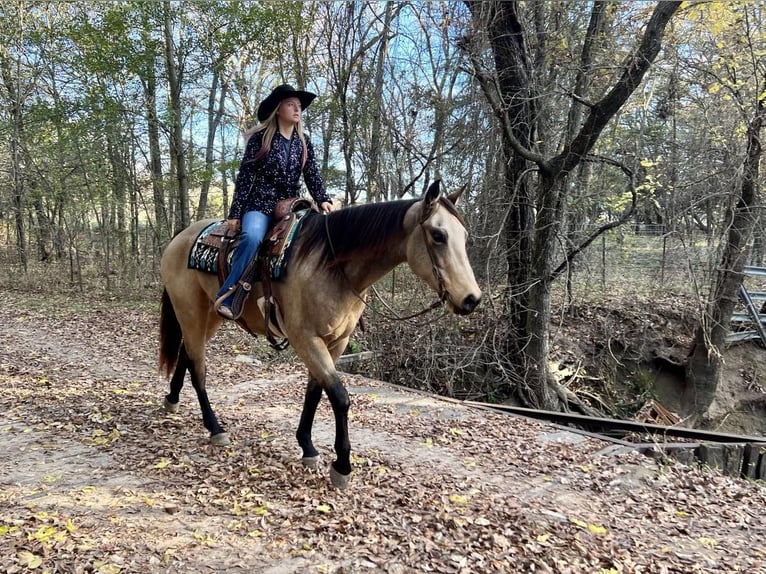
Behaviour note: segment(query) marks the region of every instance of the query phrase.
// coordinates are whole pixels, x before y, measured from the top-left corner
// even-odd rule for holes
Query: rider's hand
[[[323,213],[328,213],[333,211],[334,209],[334,205],[330,202],[322,202],[320,205],[320,209],[321,209]]]

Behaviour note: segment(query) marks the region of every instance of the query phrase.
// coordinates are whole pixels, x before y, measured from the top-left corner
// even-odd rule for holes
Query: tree
[[[328,84],[337,99],[337,105],[330,109],[331,118],[328,123],[332,126],[339,122],[341,148],[345,171],[345,204],[353,204],[358,200],[363,190],[359,188],[359,183],[355,177],[355,157],[358,152],[360,127],[368,123],[368,95],[372,90],[373,76],[366,64],[371,61],[376,48],[390,33],[389,28],[392,16],[383,16],[387,23],[381,31],[375,27],[380,17],[372,11],[372,5],[364,3],[325,4],[324,33],[327,42],[325,54],[327,61]]]
[[[529,2],[535,34],[527,31],[529,24],[522,2],[467,1],[477,32],[483,32],[484,36],[471,38],[468,45],[475,75],[481,84],[490,106],[498,115],[502,125],[506,164],[505,195],[510,205],[507,230],[508,266],[510,293],[507,317],[515,328],[507,343],[506,367],[514,376],[519,394],[526,403],[539,408],[558,409],[566,405],[566,400],[549,376],[547,363],[552,283],[554,279],[557,238],[566,210],[569,176],[591,153],[605,127],[637,88],[659,52],[666,26],[682,2],[661,2],[656,5],[636,45],[621,64],[619,76],[594,101],[571,91],[571,106],[586,106],[582,122],[554,148],[542,118],[554,107],[545,105],[546,95],[540,88],[547,47],[543,26],[543,2]],[[481,50],[483,37],[492,50],[494,68],[491,73],[484,65]],[[589,46],[596,44],[596,38],[585,36],[581,62],[590,63]],[[594,2],[591,20],[598,20],[603,2]],[[591,66],[582,65],[578,76],[581,80]],[[534,55],[529,44],[536,40],[538,53]],[[536,184],[531,185],[530,171],[536,172]],[[595,34],[599,26],[589,26],[588,34]]]
[[[717,26],[713,29],[710,40],[719,51],[713,64],[704,68],[712,83],[708,83],[710,92],[724,94],[725,100],[734,103],[742,124],[746,124],[745,135],[746,147],[739,176],[735,180],[722,217],[722,232],[724,236],[705,311],[697,327],[687,366],[687,378],[690,383],[689,411],[704,423],[720,382],[723,364],[722,351],[746,265],[758,221],[760,160],[762,155],[761,134],[766,116],[766,70],[763,59],[765,40],[761,25],[762,16],[759,5],[733,4],[723,8],[724,12],[716,12]],[[701,7],[700,12],[709,16],[709,7]]]
[[[35,83],[34,62],[28,61],[31,56],[24,49],[26,29],[29,23],[27,2],[19,0],[11,4],[3,5],[0,29],[0,76],[2,80],[2,96],[5,124],[7,128],[7,135],[12,193],[11,208],[16,236],[16,250],[25,272],[28,266],[26,229],[24,223],[24,211],[26,191],[24,162],[25,118],[27,100],[31,97]]]

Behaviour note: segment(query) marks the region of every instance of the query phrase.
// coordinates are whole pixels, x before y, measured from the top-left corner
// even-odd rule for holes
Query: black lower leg
[[[202,413],[203,423],[212,436],[225,432],[219,423],[209,401],[205,386],[205,381],[206,375],[204,371],[200,374],[193,362],[190,361],[189,368],[192,384],[196,392]]]
[[[331,386],[326,389],[327,394],[333,409],[336,425],[336,430],[335,447],[337,458],[332,464],[333,468],[342,475],[347,475],[351,473],[350,454],[350,442],[348,434],[348,413],[350,406],[350,401],[348,393],[340,380],[336,378],[335,382]]]
[[[165,397],[168,403],[175,405],[179,402],[180,394],[184,384],[184,380],[188,365],[188,356],[185,347],[181,345],[177,362],[170,384],[170,393]]]
[[[296,435],[297,440],[302,450],[304,458],[312,458],[319,455],[313,444],[311,436],[314,418],[316,410],[322,395],[322,388],[314,378],[310,376],[305,395],[303,408],[300,419]]]

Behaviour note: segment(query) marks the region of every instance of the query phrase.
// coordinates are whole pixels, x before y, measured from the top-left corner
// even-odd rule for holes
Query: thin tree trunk
[[[155,60],[151,48],[151,38],[148,30],[149,22],[144,22],[144,28],[142,37],[146,51],[146,67],[142,82],[146,108],[149,149],[149,157],[154,208],[155,224],[155,252],[159,253],[164,243],[170,236],[169,222],[165,200],[160,139],[160,123],[157,106],[157,82]]]
[[[221,71],[217,66],[213,72],[213,77],[208,97],[207,116],[207,137],[205,151],[204,173],[207,174],[202,181],[197,212],[197,218],[203,218],[207,216],[207,205],[212,176],[214,172],[214,151],[215,137],[223,116],[226,96],[226,83],[220,81]]]
[[[28,270],[27,244],[24,222],[25,189],[23,178],[22,151],[23,115],[21,101],[20,73],[18,62],[15,72],[11,69],[11,63],[4,54],[0,54],[0,64],[2,71],[2,76],[9,99],[12,128],[12,134],[9,144],[11,165],[10,165],[13,190],[11,203],[16,234],[16,252],[26,274]]]
[[[171,5],[169,1],[165,0],[163,13],[164,13],[165,61],[168,80],[169,95],[171,116],[170,143],[170,153],[174,168],[177,185],[177,201],[175,207],[175,219],[176,231],[187,227],[190,223],[188,183],[188,179],[183,138],[183,131],[181,94],[183,70],[177,63],[177,54],[171,28]]]
[[[376,68],[372,106],[370,152],[367,180],[370,187],[369,192],[369,201],[378,201],[383,198],[384,188],[379,167],[381,151],[381,131],[383,104],[383,89],[385,65],[389,41],[391,37],[389,31],[393,16],[393,1],[389,0],[386,4],[382,36],[377,55]]]
[[[715,282],[712,286],[706,315],[697,328],[692,349],[687,364],[687,380],[691,385],[686,403],[689,412],[703,418],[714,399],[721,377],[723,363],[721,352],[737,300],[738,290],[743,280],[743,270],[747,260],[747,249],[757,221],[757,186],[762,149],[760,139],[765,113],[762,98],[758,103],[758,110],[747,130],[747,151],[743,166],[742,180],[738,196],[733,197],[725,216],[728,223],[728,232]]]

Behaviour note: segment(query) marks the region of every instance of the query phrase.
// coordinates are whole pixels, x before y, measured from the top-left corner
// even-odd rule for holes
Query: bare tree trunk
[[[205,151],[204,177],[202,182],[197,212],[197,218],[203,218],[207,216],[207,205],[211,179],[214,172],[214,148],[216,133],[221,123],[224,111],[227,87],[226,83],[220,81],[221,75],[220,67],[216,67],[213,71],[212,81],[208,96],[207,117],[207,135]]]
[[[495,59],[500,98],[490,102],[496,114],[507,116],[512,135],[524,148],[531,148],[534,137],[536,118],[533,78],[534,74],[525,40],[517,2],[468,2],[469,9],[477,20],[486,22]],[[526,158],[519,154],[509,138],[503,137],[503,152],[506,159],[505,180],[505,196],[509,204],[509,212],[505,232],[508,293],[506,297],[507,315],[516,331],[511,338],[522,343],[517,345],[510,342],[511,363],[523,364],[522,341],[526,338],[527,288],[531,271],[532,233],[534,226],[533,208],[534,204],[532,188],[527,174],[530,165]],[[484,78],[478,77],[486,94],[493,89]]]
[[[33,201],[36,222],[37,234],[37,243],[38,261],[44,262],[49,260],[51,255],[47,245],[52,244],[52,223],[45,210],[43,205],[42,194],[37,194]]]
[[[390,32],[385,26],[382,32],[377,32],[365,20],[365,11],[370,6],[349,2],[341,4],[327,3],[323,5],[326,10],[325,34],[327,39],[329,77],[328,86],[333,90],[338,101],[337,120],[340,124],[341,138],[341,149],[343,156],[345,172],[345,205],[356,203],[363,190],[357,183],[354,176],[354,156],[359,150],[366,151],[363,140],[363,130],[358,129],[361,124],[366,125],[368,110],[365,104],[368,100],[359,94],[359,86],[367,86],[372,76],[365,67],[368,55],[373,52],[379,43],[387,38]],[[336,121],[331,112],[330,123]]]
[[[160,140],[160,123],[157,106],[157,81],[154,57],[150,45],[149,22],[144,22],[143,39],[146,52],[146,67],[142,81],[145,100],[147,119],[151,177],[155,220],[155,251],[159,253],[163,244],[170,236],[169,222],[165,202],[165,198]]]
[[[694,341],[687,364],[687,380],[691,385],[686,407],[690,413],[704,417],[714,398],[721,378],[722,366],[721,352],[743,277],[743,269],[747,260],[747,249],[757,221],[757,186],[762,150],[760,136],[765,114],[763,99],[759,99],[757,112],[747,128],[747,153],[743,164],[741,185],[738,196],[734,195],[725,215],[728,226],[728,232],[716,278],[711,290],[706,313],[696,330]]]
[[[566,207],[566,178],[590,153],[604,128],[636,89],[659,52],[666,25],[682,2],[659,2],[635,51],[624,62],[622,75],[600,100],[589,105],[587,116],[571,132],[558,155],[547,159],[543,146],[532,144],[537,139],[545,141],[546,137],[535,137],[539,118],[534,68],[526,40],[520,2],[468,1],[468,6],[479,27],[486,29],[495,60],[495,76],[486,73],[476,55],[471,53],[475,73],[493,109],[502,121],[506,159],[506,199],[510,204],[508,238],[508,283],[520,296],[511,299],[509,318],[514,327],[507,345],[509,356],[508,369],[515,373],[515,383],[524,401],[537,408],[557,409],[563,406],[556,389],[552,388],[548,370],[548,343],[550,323],[553,258],[556,252],[556,240]],[[525,176],[534,164],[538,173],[536,198],[526,184]],[[588,30],[595,34],[599,27],[594,25]],[[569,120],[575,121],[579,114],[572,113]],[[533,220],[533,205],[538,209]]]
[[[0,63],[3,81],[8,95],[12,125],[12,134],[10,142],[11,177],[13,187],[11,203],[16,234],[16,252],[26,274],[28,268],[27,243],[24,222],[24,213],[25,191],[23,176],[22,149],[23,121],[23,113],[21,99],[20,73],[17,66],[15,74],[11,67],[11,63],[4,54],[0,53]]]
[[[127,249],[127,225],[125,216],[128,194],[127,190],[128,180],[120,138],[110,131],[106,133],[107,141],[107,153],[112,169],[112,194],[113,206],[116,223],[117,242],[115,246],[120,263],[125,264]]]
[[[170,143],[170,153],[174,168],[177,184],[177,201],[175,207],[175,221],[176,231],[187,227],[190,223],[188,183],[188,179],[183,138],[183,130],[181,93],[183,73],[183,68],[178,66],[174,39],[172,35],[171,24],[171,5],[169,0],[165,0],[163,13],[164,23],[165,49],[165,60],[168,82],[171,116]]]
[[[367,179],[370,187],[368,195],[370,201],[378,201],[383,198],[385,186],[383,184],[379,167],[381,151],[381,131],[383,103],[383,90],[385,63],[390,35],[390,27],[393,17],[393,2],[389,0],[386,4],[382,38],[378,49],[374,85],[374,92],[372,104],[371,131],[370,154]]]

